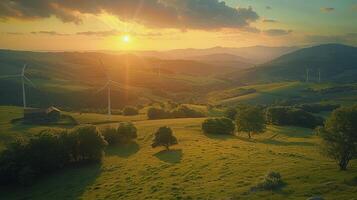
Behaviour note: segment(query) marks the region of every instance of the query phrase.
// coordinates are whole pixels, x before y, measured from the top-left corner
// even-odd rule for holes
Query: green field
[[[335,162],[320,155],[318,146],[319,138],[313,135],[311,130],[302,128],[269,126],[266,133],[254,136],[252,140],[248,140],[245,135],[231,136],[216,136],[203,134],[199,127],[204,118],[194,119],[145,120],[143,116],[136,116],[129,118],[115,115],[115,120],[132,120],[138,128],[138,137],[135,143],[125,146],[106,148],[106,156],[101,164],[88,166],[80,166],[57,172],[39,180],[32,187],[6,187],[0,189],[0,199],[119,199],[235,199],[306,199],[312,196],[322,196],[327,199],[356,199],[357,187],[357,160],[353,161],[347,172],[339,171]],[[0,107],[0,141],[9,142],[14,136],[29,135],[49,127],[35,127],[11,124],[10,120],[21,116],[21,109],[14,107]],[[178,139],[179,145],[173,146],[171,151],[167,152],[160,148],[152,149],[151,144],[153,133],[158,127],[169,125]],[[250,191],[268,171],[275,171],[280,172],[286,185],[278,191]],[[106,119],[106,115],[90,114],[72,114],[82,123],[95,123],[96,118],[99,122]],[[108,126],[103,124],[98,127]]]

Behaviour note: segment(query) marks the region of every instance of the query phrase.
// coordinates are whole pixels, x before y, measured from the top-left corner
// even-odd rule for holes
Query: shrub
[[[236,117],[237,131],[241,132],[245,132],[247,133],[249,138],[251,138],[251,133],[261,133],[265,131],[265,120],[263,112],[261,108],[257,107],[245,107],[247,108],[243,108],[238,112]]]
[[[235,126],[234,122],[231,120],[227,118],[212,118],[210,119],[206,119],[202,124],[202,129],[204,133],[209,134],[232,135],[234,134]]]
[[[118,127],[117,132],[121,137],[121,141],[123,142],[127,142],[136,138],[137,138],[137,129],[133,123],[129,122],[121,122]]]
[[[348,165],[349,161],[357,157],[357,105],[350,107],[343,107],[335,110],[327,120],[323,130],[320,129],[320,134],[323,140],[323,144],[322,148],[325,155],[337,161],[339,166],[341,170],[346,170]]]
[[[130,122],[121,122],[117,128],[107,127],[103,130],[102,129],[102,133],[105,139],[108,143],[110,145],[116,145],[116,144],[129,142],[131,140],[137,138],[137,130],[135,126]]]
[[[101,130],[101,132],[104,138],[107,142],[110,145],[114,145],[120,143],[121,141],[120,135],[118,133],[116,128],[112,127],[105,127],[105,128]]]
[[[155,132],[154,137],[154,139],[152,145],[153,148],[160,146],[163,146],[167,149],[165,150],[169,150],[169,146],[171,146],[177,144],[178,144],[177,140],[175,136],[173,136],[173,132],[172,132],[171,128],[167,127],[161,127]]]
[[[263,181],[257,185],[257,189],[266,190],[275,190],[281,188],[284,184],[284,182],[282,181],[280,173],[276,172],[270,172],[265,176]]]
[[[124,107],[123,112],[122,110],[123,115],[128,116],[138,115],[139,114],[138,109],[134,107],[131,107],[127,106],[129,107]]]
[[[75,163],[82,162],[97,162],[101,160],[106,142],[97,130],[95,126],[83,126],[69,132],[65,131],[47,130],[41,132],[27,141],[22,140],[18,140],[8,145],[6,149],[0,154],[0,184],[19,183],[25,185],[29,185],[38,177]]]
[[[323,118],[314,115],[301,109],[299,109],[291,107],[269,107],[266,111],[266,119],[268,123],[276,125],[285,125],[298,126],[308,128],[314,128],[318,126],[323,124]]]
[[[89,126],[82,126],[75,129],[72,134],[75,134],[77,137],[77,147],[79,158],[78,156],[79,161],[100,161],[104,153],[103,149],[107,144],[107,143],[104,138],[98,131],[96,127],[88,125]]]
[[[148,109],[147,113],[148,119],[152,120],[155,119],[163,119],[170,118],[170,113],[165,110],[161,108],[152,107]]]
[[[184,105],[180,105],[175,109],[171,111],[171,117],[176,118],[196,118],[202,117],[206,116],[202,113],[189,107]]]

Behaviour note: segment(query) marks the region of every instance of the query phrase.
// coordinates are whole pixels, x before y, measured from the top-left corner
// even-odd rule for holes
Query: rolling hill
[[[282,56],[269,62],[247,70],[238,72],[230,75],[230,78],[244,82],[262,82],[293,81],[306,81],[307,70],[309,73],[309,81],[318,81],[320,72],[322,82],[353,82],[357,81],[357,48],[355,47],[337,44],[327,44],[301,49],[296,51]]]
[[[36,84],[37,88],[27,87],[29,91],[29,103],[33,106],[56,105],[60,106],[77,107],[83,106],[86,107],[101,105],[105,106],[106,98],[103,92],[98,94],[94,93],[106,83],[106,73],[110,75],[111,79],[121,83],[122,87],[113,92],[113,107],[119,107],[129,104],[136,105],[136,104],[167,100],[183,100],[193,98],[201,93],[226,84],[223,80],[216,78],[217,74],[227,73],[235,70],[236,68],[229,66],[217,66],[197,61],[183,60],[165,60],[153,58],[147,58],[132,54],[113,55],[109,54],[90,52],[33,52],[1,50],[0,55],[1,66],[0,71],[0,94],[3,98],[0,101],[1,104],[21,105],[21,88],[20,79],[6,78],[6,75],[11,75],[20,74],[22,68],[25,63],[29,66],[26,72],[27,76]],[[85,102],[80,100],[85,98]],[[101,67],[100,60],[103,64]]]
[[[300,48],[298,47],[274,47],[262,46],[242,47],[238,48],[230,47],[221,47],[217,46],[212,48],[204,49],[195,49],[191,48],[187,49],[177,49],[166,51],[136,51],[135,53],[139,55],[151,57],[158,57],[168,59],[190,59],[194,57],[200,57],[205,56],[206,58],[210,58],[209,55],[226,54],[237,56],[236,59],[240,57],[240,62],[255,64],[259,64],[267,62],[280,56],[294,51]]]

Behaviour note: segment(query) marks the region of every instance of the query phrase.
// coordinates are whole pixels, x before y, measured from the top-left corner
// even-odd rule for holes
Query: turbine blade
[[[126,89],[124,85],[118,82],[110,80],[109,82],[113,84],[117,87],[121,88]]]
[[[7,75],[3,76],[0,76],[0,79],[4,79],[13,78],[17,78],[22,76],[20,75]]]
[[[108,81],[104,86],[96,91],[95,94],[99,93],[99,92],[104,90],[104,89],[108,87],[109,83]]]
[[[25,76],[23,76],[26,81],[33,87],[36,88],[36,86],[30,79]]]

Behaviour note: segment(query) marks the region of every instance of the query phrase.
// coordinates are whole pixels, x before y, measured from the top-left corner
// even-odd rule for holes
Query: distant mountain
[[[252,61],[250,61],[242,57],[231,54],[221,53],[217,53],[219,54],[213,54],[198,56],[190,57],[186,59],[198,61],[204,63],[206,63],[212,65],[227,67],[233,67],[241,69],[248,68],[253,66]]]
[[[355,47],[338,44],[325,44],[322,45],[301,49],[285,55],[266,63],[244,71],[240,71],[234,74],[230,74],[231,78],[242,81],[269,81],[294,80],[298,80],[302,81],[306,80],[308,72],[310,81],[318,81],[320,75],[321,81],[338,82],[357,82],[357,48]]]
[[[164,59],[185,59],[189,60],[196,57],[206,58],[210,58],[210,55],[226,55],[228,54],[232,56],[237,56],[235,60],[239,58],[239,62],[245,63],[258,64],[264,63],[276,58],[280,56],[294,51],[300,48],[296,47],[277,47],[255,46],[250,47],[234,48],[220,47],[216,47],[205,49],[195,49],[191,48],[187,49],[178,49],[166,51],[137,51],[131,52],[139,55],[149,57],[154,57]],[[225,56],[221,58],[226,58],[231,59],[231,57]],[[240,68],[242,66],[235,66]],[[200,61],[204,61],[201,58]],[[115,53],[114,51],[110,53]]]

